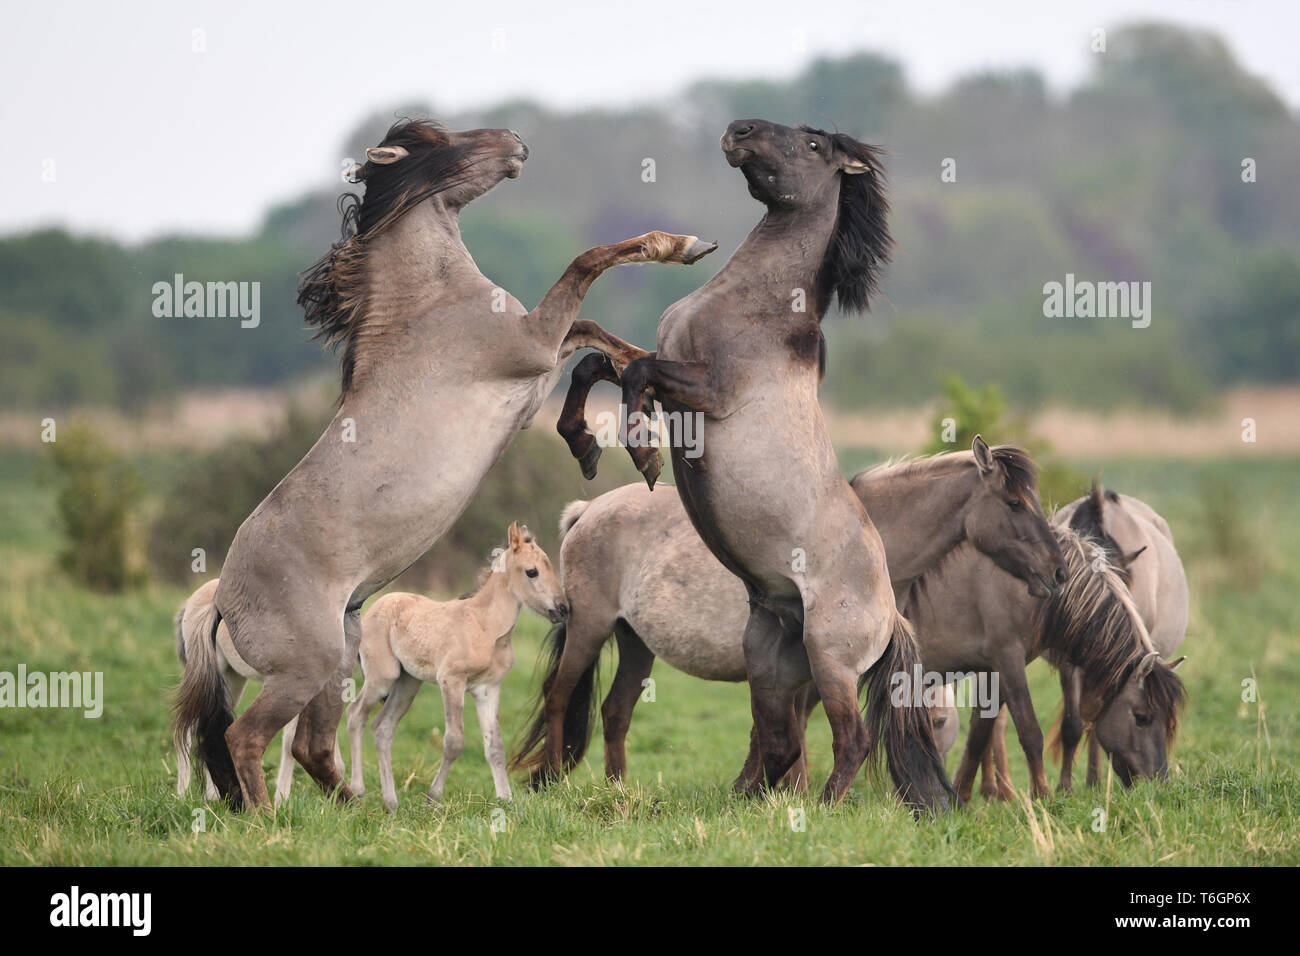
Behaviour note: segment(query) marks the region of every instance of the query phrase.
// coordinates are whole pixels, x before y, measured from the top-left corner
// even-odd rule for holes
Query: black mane
[[[889,260],[892,242],[887,220],[889,211],[881,149],[858,141],[847,135],[803,126],[802,130],[828,137],[836,149],[868,166],[869,172],[854,174],[841,173],[838,215],[834,232],[818,272],[816,295],[819,313],[824,315],[833,294],[843,312],[852,313],[867,309],[870,297],[877,294],[881,268]]]

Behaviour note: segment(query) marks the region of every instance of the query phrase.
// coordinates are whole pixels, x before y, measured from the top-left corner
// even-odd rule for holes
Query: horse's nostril
[[[733,124],[730,131],[732,135],[733,139],[741,139],[750,135],[755,130],[755,125],[751,123],[744,123],[740,124]]]

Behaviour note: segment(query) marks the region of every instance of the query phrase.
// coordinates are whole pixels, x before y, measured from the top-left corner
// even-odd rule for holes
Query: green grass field
[[[1087,789],[1077,767],[1075,793],[1034,804],[973,802],[966,810],[918,823],[865,773],[841,806],[826,810],[810,795],[782,794],[758,802],[733,797],[728,790],[747,746],[749,721],[746,687],[699,682],[659,665],[655,701],[640,703],[629,740],[630,778],[618,788],[603,781],[599,745],[568,782],[538,796],[516,788],[516,802],[498,815],[471,708],[467,708],[467,749],[452,770],[444,804],[430,808],[423,798],[439,762],[442,713],[437,688],[425,688],[399,729],[394,758],[402,807],[390,815],[380,805],[372,745],[367,736],[367,797],[347,807],[329,803],[299,770],[292,799],[275,814],[238,814],[204,805],[197,782],[184,801],[176,797],[167,697],[179,674],[170,622],[188,590],[152,586],[123,596],[97,595],[73,586],[55,570],[54,493],[32,454],[8,451],[0,461],[0,671],[102,671],[106,704],[99,720],[71,710],[0,709],[0,864],[159,864],[854,864],[1293,865],[1300,862],[1297,684],[1300,678],[1300,503],[1294,496],[1300,461],[1077,463],[1088,472],[1104,464],[1107,484],[1145,498],[1167,515],[1192,577],[1192,623],[1184,646],[1189,704],[1166,784]],[[503,725],[508,739],[518,733],[539,679],[532,666],[547,625],[525,613],[516,632],[517,662],[503,691]],[[1053,674],[1038,662],[1030,669],[1040,721],[1049,726],[1060,700]],[[819,711],[810,729],[810,759],[818,786],[830,767],[829,733]],[[1242,680],[1256,674],[1263,708],[1242,701]],[[1009,740],[1017,787],[1026,788],[1024,762],[1013,737]],[[861,448],[842,456],[846,471],[875,459]],[[1104,833],[1093,829],[1098,807],[1109,809]],[[279,741],[268,752],[264,767],[273,778]],[[947,762],[956,767],[961,740]]]

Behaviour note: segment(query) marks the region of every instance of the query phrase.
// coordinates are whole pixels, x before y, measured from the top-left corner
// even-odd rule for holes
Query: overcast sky
[[[817,55],[873,50],[901,60],[914,87],[931,93],[971,70],[1028,65],[1042,71],[1057,91],[1073,87],[1087,72],[1089,32],[1136,19],[1158,19],[1216,29],[1250,71],[1266,78],[1294,108],[1300,107],[1299,4],[1293,0],[956,0],[751,0],[548,2],[544,0],[390,0],[234,2],[40,0],[7,6],[0,50],[1,233],[47,224],[135,240],[171,231],[235,234],[250,232],[270,205],[337,178],[341,140],[369,112],[418,99],[449,112],[522,95],[560,107],[660,102],[700,76],[789,78]]]

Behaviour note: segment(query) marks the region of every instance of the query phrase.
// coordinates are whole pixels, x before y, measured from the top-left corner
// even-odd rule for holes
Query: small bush
[[[133,511],[140,497],[139,474],[86,425],[71,425],[50,446],[51,459],[60,485],[56,500],[59,523],[64,542],[58,557],[60,567],[81,584],[103,591],[121,591],[140,582],[141,573],[133,558],[130,543]]]

